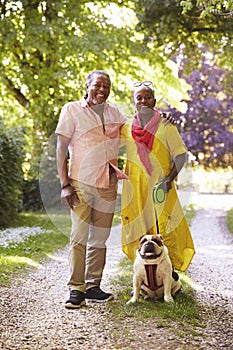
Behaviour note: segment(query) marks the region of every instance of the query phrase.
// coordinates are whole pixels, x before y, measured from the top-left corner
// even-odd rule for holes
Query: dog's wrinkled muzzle
[[[140,256],[144,259],[155,259],[161,256],[162,252],[161,251],[158,255],[155,251],[155,247],[153,243],[151,242],[149,242],[140,250],[139,251]]]

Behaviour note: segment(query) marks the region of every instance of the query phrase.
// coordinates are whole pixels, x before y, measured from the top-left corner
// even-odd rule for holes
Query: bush
[[[8,223],[13,221],[18,212],[21,205],[20,201],[20,197],[22,188],[23,178],[22,164],[24,155],[23,148],[23,137],[18,133],[14,130],[6,130],[6,129],[2,121],[0,119],[0,180],[1,178],[0,187],[0,227],[5,227]]]
[[[23,185],[22,192],[22,210],[25,211],[33,211],[33,212],[37,211],[41,211],[43,208],[43,202],[42,204],[40,189],[39,184],[39,180],[37,179],[33,179],[31,180],[24,180]]]
[[[37,163],[38,170],[37,174],[35,171],[31,177],[24,181],[23,188],[22,203],[23,201],[23,211],[28,211],[32,212],[44,210],[56,210],[61,208],[61,202],[60,198],[61,190],[60,183],[59,179],[57,175],[56,160],[56,138],[54,133],[47,141],[44,145],[40,157],[40,162]],[[36,164],[35,159],[34,161],[34,167]]]

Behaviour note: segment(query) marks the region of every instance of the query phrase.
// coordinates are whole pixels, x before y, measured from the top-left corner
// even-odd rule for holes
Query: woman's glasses
[[[134,83],[134,87],[141,87],[139,86],[144,85],[146,87],[151,87],[153,90],[154,86],[153,88],[153,83],[150,81],[145,81],[141,82],[136,82]]]

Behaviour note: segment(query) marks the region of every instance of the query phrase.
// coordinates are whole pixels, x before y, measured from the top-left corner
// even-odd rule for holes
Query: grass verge
[[[135,322],[140,324],[141,322],[148,323],[148,327],[153,324],[158,328],[167,328],[175,332],[180,337],[184,337],[188,335],[196,335],[200,333],[200,328],[204,327],[198,305],[196,304],[190,279],[185,273],[179,273],[183,288],[182,292],[174,297],[175,303],[167,303],[162,300],[157,301],[145,300],[141,297],[140,301],[134,304],[126,305],[126,303],[130,298],[130,293],[132,290],[133,268],[132,264],[128,258],[123,258],[120,263],[119,272],[111,282],[117,294],[117,303],[113,302],[109,303],[108,308],[112,318],[112,314],[119,325],[127,320],[131,325]]]
[[[233,234],[233,208],[231,208],[227,213],[226,221],[227,225],[229,231]]]
[[[33,269],[37,268],[44,262],[56,251],[66,246],[69,242],[70,225],[71,227],[69,211],[66,213],[62,212],[58,213],[50,213],[50,217],[45,213],[23,213],[19,214],[17,221],[11,224],[11,228],[19,228],[19,230],[27,227],[31,228],[32,232],[34,227],[39,227],[43,230],[40,234],[32,235],[24,239],[20,242],[13,242],[8,244],[7,247],[0,245],[0,286],[5,286],[9,285],[12,278],[20,273],[21,274],[31,271]],[[114,217],[113,225],[120,224],[121,220],[119,208],[118,208]]]
[[[12,277],[25,272],[39,267],[41,263],[45,261],[56,251],[64,247],[69,241],[68,237],[61,233],[53,224],[45,213],[23,213],[19,215],[19,220],[14,225],[14,227],[18,227],[19,231],[25,227],[31,227],[33,233],[33,227],[37,226],[41,228],[41,233],[24,238],[21,242],[12,242],[6,246],[0,246],[0,286],[5,286],[10,284]],[[63,225],[66,219],[67,221],[67,226],[69,223],[69,218],[65,219],[63,216]]]

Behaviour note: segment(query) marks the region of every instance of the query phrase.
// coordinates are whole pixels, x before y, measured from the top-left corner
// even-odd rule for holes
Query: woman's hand
[[[171,112],[160,112],[161,117],[165,119],[164,124],[167,125],[175,125],[176,123],[175,119],[172,116]]]
[[[172,182],[169,177],[164,177],[166,178],[162,179],[162,181],[165,185],[166,191],[167,193],[172,187]]]
[[[174,162],[169,174],[161,180],[161,181],[165,183],[168,192],[172,187],[172,182],[174,181],[178,174],[181,170],[187,158],[187,154],[185,153],[181,154],[180,154],[175,157]]]

